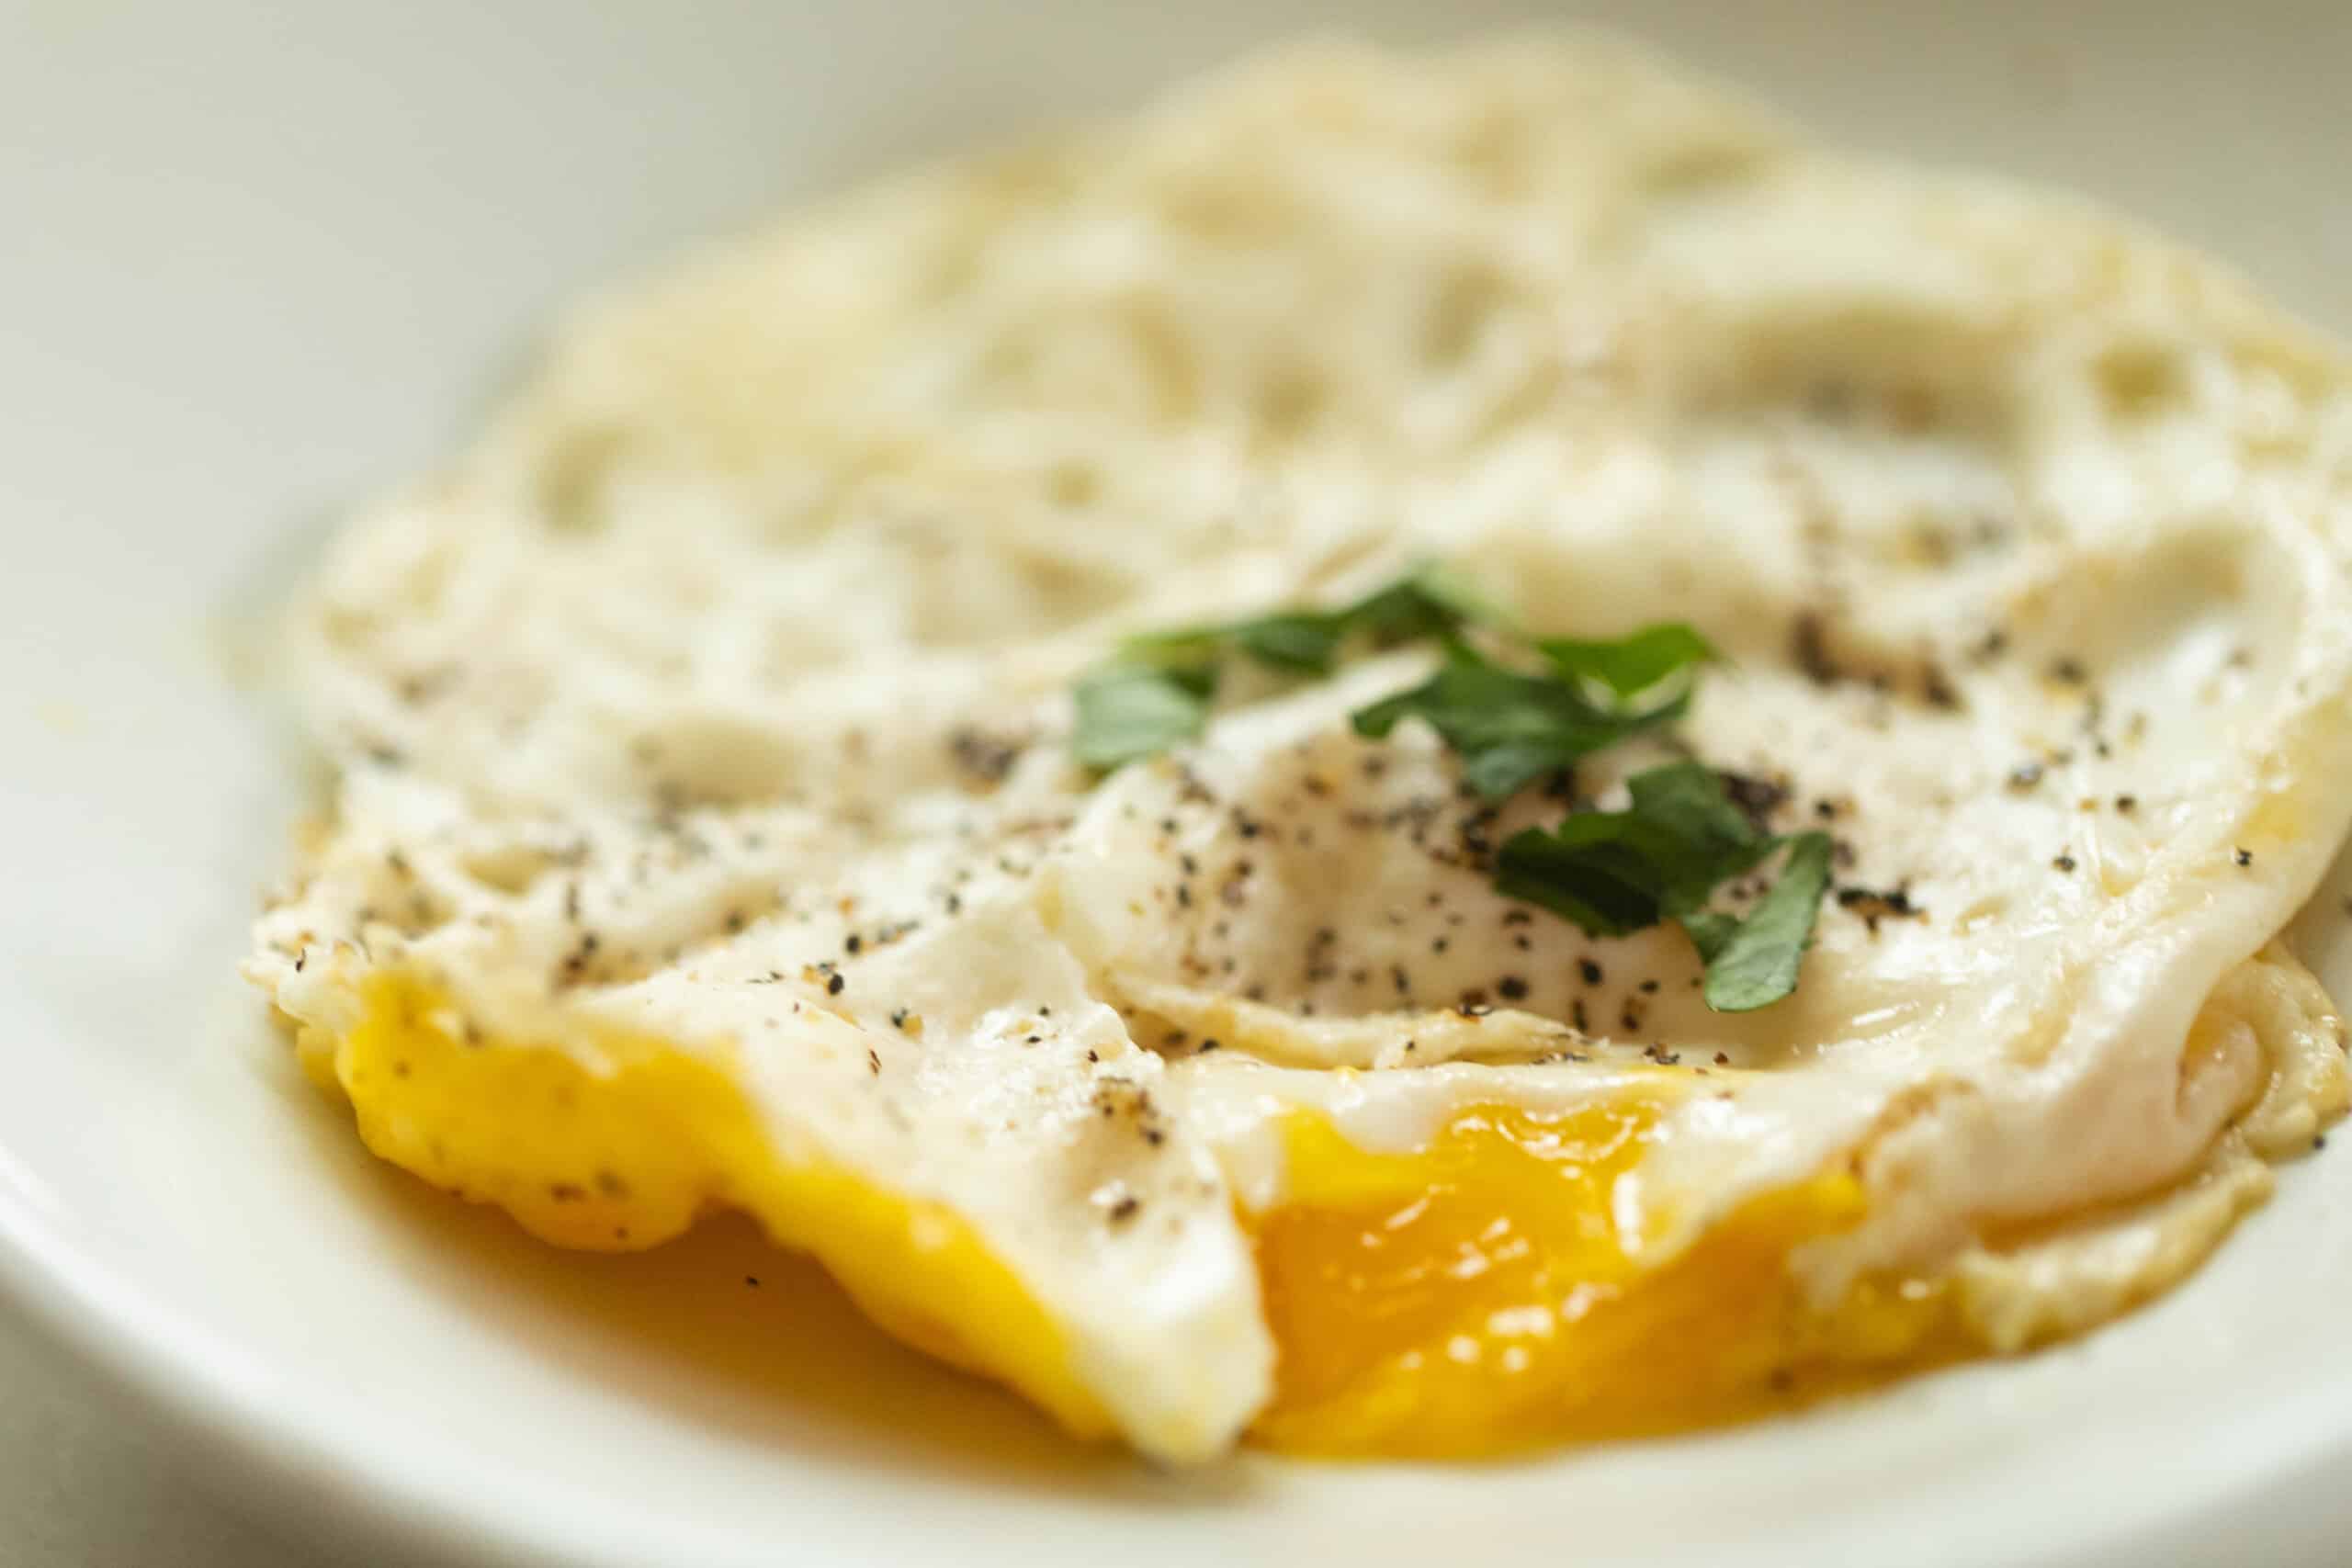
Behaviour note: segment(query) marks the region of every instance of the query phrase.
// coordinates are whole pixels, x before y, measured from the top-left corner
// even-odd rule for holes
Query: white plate
[[[223,674],[236,638],[335,506],[449,442],[529,325],[565,293],[820,180],[1024,118],[1121,102],[1148,82],[1342,7],[1307,4],[699,6],[112,5],[33,0],[0,13],[0,1277],[47,1324],[192,1436],[254,1503],[329,1531],[494,1559],[600,1563],[1183,1562],[1313,1553],[1327,1561],[1888,1562],[2324,1561],[2352,1510],[2331,1480],[2352,1449],[2352,1364],[2339,1325],[2352,1277],[2352,1147],[2308,1160],[2192,1286],[2111,1331],[2030,1362],[1944,1375],[1799,1420],[1497,1469],[1306,1468],[1259,1461],[1182,1479],[1069,1450],[1011,1400],[925,1366],[864,1327],[812,1274],[728,1228],[647,1259],[580,1259],[539,1249],[364,1158],[337,1116],[299,1083],[232,964],[301,795],[270,724]],[[2342,198],[2352,7],[1792,3],[1627,6],[1657,39],[1749,79],[1849,139],[2017,169],[2098,190],[2222,252],[2312,315],[2352,323],[2352,210]],[[2328,919],[2312,929],[2340,995],[2352,990],[2352,938]],[[1364,23],[1408,34],[1439,25],[1400,3]]]

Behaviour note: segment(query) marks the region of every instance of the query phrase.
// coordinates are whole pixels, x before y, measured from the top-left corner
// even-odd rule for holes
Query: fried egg
[[[1774,115],[1603,37],[1519,36],[1421,56],[1332,42],[1287,48],[1181,89],[1131,118],[920,170],[823,202],[580,308],[469,451],[349,522],[291,618],[281,666],[338,783],[333,810],[261,921],[249,967],[375,1154],[566,1247],[645,1248],[728,1209],[820,1260],[885,1329],[1023,1393],[1075,1433],[1192,1462],[1247,1441],[1301,1454],[1464,1456],[1750,1417],[1894,1375],[2081,1333],[2185,1277],[2346,1100],[2344,1022],[2277,941],[2352,819],[2352,395],[2336,353],[2209,264],[2066,199],[1821,151]],[[1099,776],[1071,760],[1071,682],[1130,633],[1349,597],[1433,559],[1534,632],[1592,638],[1680,619],[1724,649],[1679,726],[1489,807],[1423,727],[1364,739],[1348,714],[1424,676],[1433,654],[1399,648],[1319,680],[1237,685],[1194,743]],[[1675,755],[1724,770],[1759,822],[1833,835],[1836,885],[1792,997],[1750,1013],[1711,1012],[1690,942],[1670,926],[1605,940],[1494,888],[1493,848]]]

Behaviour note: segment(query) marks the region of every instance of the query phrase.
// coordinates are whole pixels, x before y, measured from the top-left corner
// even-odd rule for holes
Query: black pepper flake
[[[1929,706],[1945,711],[1953,711],[1962,707],[1962,700],[1958,690],[1942,668],[1931,660],[1922,663],[1920,673],[1922,695]]]
[[[829,995],[840,995],[845,988],[846,981],[843,976],[837,972],[829,976],[826,983],[826,989]]]
[[[2136,797],[2129,793],[2116,795],[2114,802],[2115,808],[2119,813],[2129,814],[2136,809],[2137,802]]]
[[[1203,1040],[1198,1048],[1199,1054],[1207,1054],[1216,1051],[1221,1048],[1221,1042],[1213,1036]]]
[[[760,1288],[761,1280],[756,1275],[744,1275],[744,1284],[750,1288]]]
[[[1908,918],[1924,916],[1926,911],[1913,902],[1906,888],[1899,886],[1892,890],[1881,890],[1854,886],[1838,888],[1835,898],[1841,908],[1859,911],[1873,919],[1879,917]]]
[[[1021,755],[1026,742],[1011,738],[993,736],[972,727],[962,727],[951,733],[949,739],[950,751],[957,763],[979,781],[991,784],[1002,782]]]
[[[2077,861],[2069,853],[2062,852],[2052,862],[2052,867],[2063,873],[2070,873],[2077,869]]]
[[[877,1077],[881,1074],[882,1065],[877,1051],[869,1047],[867,1056],[870,1073]]]
[[[2254,861],[2252,852],[2241,847],[2234,850],[2233,854],[2234,863],[2241,867],[2250,866]]]
[[[1719,1051],[1715,1052],[1713,1058],[1714,1065],[1721,1066],[1729,1065],[1730,1059],[1726,1052]]]
[[[1826,623],[1817,612],[1806,611],[1796,617],[1792,629],[1792,652],[1794,662],[1808,680],[1821,685],[1827,685],[1838,680],[1840,671],[1828,653]]]
[[[2049,678],[2061,684],[2080,685],[2088,680],[2088,671],[2080,660],[2073,657],[2061,657],[2051,663],[2048,671]]]
[[[1108,1211],[1108,1217],[1113,1224],[1123,1224],[1132,1219],[1141,1209],[1141,1200],[1131,1193],[1120,1196]]]
[[[863,950],[864,939],[857,933],[853,932],[844,939],[844,953],[854,957]]]
[[[1496,990],[1505,999],[1513,1001],[1523,1000],[1529,993],[1529,986],[1523,977],[1514,975],[1501,976],[1496,983]]]
[[[1748,819],[1760,832],[1769,829],[1770,814],[1788,798],[1789,791],[1782,785],[1766,779],[1735,773],[1719,771],[1716,775],[1727,797]]]
[[[1603,970],[1598,963],[1588,958],[1579,961],[1578,968],[1580,976],[1584,983],[1589,986],[1601,984],[1604,977]]]

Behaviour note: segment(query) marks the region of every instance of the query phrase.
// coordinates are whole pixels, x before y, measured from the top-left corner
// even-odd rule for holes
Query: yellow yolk
[[[1291,1126],[1284,1204],[1255,1221],[1266,1314],[1281,1348],[1276,1401],[1252,1428],[1255,1441],[1283,1450],[1335,1455],[1463,1456],[1554,1442],[1665,1431],[1754,1416],[1863,1377],[1952,1357],[1965,1349],[1940,1288],[1923,1281],[1865,1281],[1828,1310],[1809,1308],[1785,1264],[1792,1247],[1858,1223],[1864,1206],[1859,1184],[1842,1170],[1747,1202],[1674,1258],[1645,1271],[1615,1200],[1656,1135],[1660,1105],[1634,1098],[1549,1117],[1510,1107],[1480,1107],[1458,1116],[1426,1147],[1402,1156],[1363,1152],[1318,1118],[1302,1117]]]
[[[1747,1202],[1672,1260],[1645,1270],[1618,1217],[1615,1195],[1656,1135],[1660,1103],[1631,1098],[1556,1117],[1490,1106],[1459,1115],[1425,1148],[1403,1155],[1363,1152],[1318,1117],[1301,1113],[1289,1125],[1283,1203],[1244,1221],[1254,1234],[1267,1320],[1279,1349],[1277,1393],[1250,1432],[1261,1446],[1315,1454],[1465,1456],[1555,1441],[1667,1430],[1755,1416],[1860,1375],[1949,1359],[1962,1349],[1940,1288],[1866,1283],[1831,1311],[1808,1310],[1785,1267],[1790,1248],[1860,1219],[1860,1188],[1841,1172]],[[612,1068],[598,1073],[555,1048],[464,1043],[435,998],[410,982],[378,978],[363,1022],[339,1040],[308,1029],[300,1040],[307,1069],[350,1099],[363,1140],[376,1155],[460,1196],[502,1206],[533,1235],[563,1247],[611,1250],[646,1248],[684,1232],[706,1208],[744,1209],[779,1243],[816,1256],[879,1325],[921,1349],[1010,1384],[1084,1438],[1109,1435],[1102,1406],[1075,1380],[1058,1327],[962,1218],[940,1203],[904,1198],[836,1167],[782,1159],[725,1072],[654,1039],[600,1038]]]
[[[349,1097],[362,1139],[374,1154],[462,1197],[502,1206],[532,1234],[560,1246],[611,1251],[647,1247],[683,1233],[706,1208],[736,1207],[752,1213],[778,1243],[816,1256],[872,1319],[893,1335],[950,1363],[1001,1379],[1084,1438],[1110,1435],[1102,1409],[1072,1374],[1061,1332],[962,1218],[942,1204],[901,1197],[834,1166],[781,1159],[736,1087],[719,1069],[656,1041],[605,1036],[597,1042],[617,1066],[596,1074],[560,1050],[460,1043],[431,996],[398,979],[375,979],[363,1022],[338,1041],[307,1030],[300,1042],[307,1071]]]

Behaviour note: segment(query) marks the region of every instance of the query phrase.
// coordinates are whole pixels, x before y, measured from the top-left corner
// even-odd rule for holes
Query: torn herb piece
[[[1279,672],[1295,674],[1329,674],[1348,637],[1361,636],[1378,648],[1453,633],[1472,621],[1490,615],[1465,590],[1434,569],[1424,568],[1345,605],[1326,611],[1282,610],[1259,616],[1136,637],[1125,645],[1127,658],[1137,662],[1192,664],[1215,661],[1236,650]]]
[[[1650,626],[1614,641],[1549,639],[1537,643],[1540,651],[1565,677],[1598,682],[1622,701],[1652,691],[1672,677],[1692,673],[1702,664],[1721,661],[1721,655],[1704,637],[1684,623],[1666,623]]]
[[[1498,862],[1497,887],[1506,895],[1553,908],[1595,935],[1617,937],[1700,908],[1719,883],[1753,866],[1771,851],[1772,838],[1757,832],[1728,798],[1716,773],[1697,762],[1678,762],[1645,771],[1627,781],[1632,801],[1626,810],[1573,812],[1551,830],[1525,829],[1505,842]],[[1588,919],[1579,908],[1599,913],[1600,919]]]
[[[1532,828],[1514,835],[1501,849],[1495,886],[1503,895],[1546,907],[1594,936],[1617,937],[1657,924],[1666,915],[1667,890],[1658,866],[1677,855],[1679,847],[1667,832],[1630,811],[1620,813],[1583,812],[1572,814],[1550,832]]]
[[[1357,711],[1351,719],[1359,735],[1383,739],[1406,717],[1423,718],[1462,758],[1465,781],[1487,799],[1504,799],[1529,783],[1594,751],[1679,717],[1687,709],[1688,693],[1639,713],[1607,710],[1595,705],[1573,684],[1549,675],[1529,675],[1493,663],[1463,643],[1450,645],[1445,664],[1424,683]]]
[[[1730,799],[1719,775],[1698,762],[1680,762],[1645,771],[1627,781],[1632,802],[1623,812],[1574,812],[1552,830],[1525,829],[1506,841],[1498,854],[1496,887],[1507,896],[1542,904],[1596,936],[1619,936],[1671,919],[1682,924],[1707,964],[1704,998],[1716,1010],[1747,1010],[1777,1000],[1792,989],[1829,876],[1829,840],[1818,832],[1781,839],[1758,829]],[[1749,871],[1785,844],[1790,853],[1776,884],[1745,918],[1708,909],[1704,904],[1723,882]]]
[[[1162,666],[1216,666],[1231,651],[1242,651],[1271,668],[1298,675],[1329,673],[1343,635],[1336,616],[1306,612],[1279,612],[1254,619],[1141,635],[1128,639],[1121,650],[1126,662]]]
[[[1129,638],[1118,658],[1080,676],[1075,691],[1077,713],[1071,745],[1080,763],[1103,771],[1165,751],[1201,734],[1225,660],[1237,652],[1285,675],[1327,675],[1350,637],[1362,637],[1376,648],[1453,632],[1487,613],[1465,590],[1434,569],[1422,569],[1335,610],[1283,610],[1251,618]]]
[[[1162,752],[1197,736],[1204,728],[1218,678],[1214,664],[1145,664],[1120,662],[1099,667],[1081,677],[1075,690],[1076,717],[1071,748],[1080,762],[1091,768],[1106,770]]]
[[[1340,616],[1302,613],[1275,614],[1234,626],[1227,634],[1239,650],[1270,668],[1287,672],[1318,674],[1329,673],[1348,627]]]
[[[1802,957],[1811,943],[1821,900],[1831,875],[1832,845],[1828,835],[1815,830],[1784,839],[1790,850],[1774,884],[1744,918],[1705,909],[1689,912],[1679,919],[1707,964],[1702,996],[1711,1009],[1720,1011],[1747,1011],[1776,1002],[1795,989]]]
[[[1351,629],[1366,635],[1378,646],[1386,647],[1427,637],[1449,637],[1469,625],[1501,626],[1503,617],[1470,587],[1443,568],[1426,566],[1354,603],[1343,613]]]

